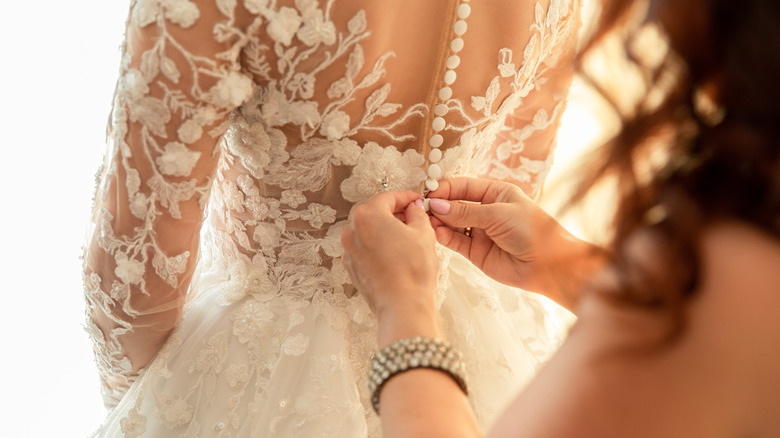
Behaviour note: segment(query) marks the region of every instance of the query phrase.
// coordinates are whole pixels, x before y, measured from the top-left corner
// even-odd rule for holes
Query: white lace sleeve
[[[550,167],[558,129],[574,74],[573,59],[575,54],[580,26],[580,2],[576,1],[552,3],[546,13],[540,5],[536,4],[536,21],[532,28],[533,34],[525,48],[522,60],[512,58],[512,52],[505,49],[500,52],[498,69],[502,77],[511,79],[514,87],[519,90],[522,101],[519,106],[506,120],[505,124],[480,168],[480,176],[490,178],[510,181],[521,187],[530,196],[537,199],[541,192],[541,188]]]
[[[227,115],[251,94],[253,82],[239,71],[238,54],[245,39],[233,23],[234,2],[219,0],[173,0],[169,1],[137,0],[132,2],[127,25],[121,68],[108,129],[108,147],[104,165],[99,174],[93,214],[93,231],[85,249],[84,274],[88,330],[93,339],[95,352],[104,387],[106,405],[115,404],[137,374],[156,353],[179,319],[198,253],[198,240],[206,198],[219,156],[217,145],[226,127]]]

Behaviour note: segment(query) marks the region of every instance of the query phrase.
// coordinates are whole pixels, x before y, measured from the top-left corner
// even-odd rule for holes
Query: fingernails
[[[424,210],[425,209],[424,202],[420,199],[418,199],[414,201],[414,205]]]
[[[436,198],[431,198],[429,202],[430,209],[434,212],[440,214],[445,215],[449,213],[451,207],[449,201],[444,200]]]

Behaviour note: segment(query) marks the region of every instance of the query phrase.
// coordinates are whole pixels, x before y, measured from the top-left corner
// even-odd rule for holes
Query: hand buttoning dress
[[[108,134],[108,153],[99,177],[94,210],[94,231],[86,249],[84,268],[88,323],[110,413],[96,437],[375,437],[381,435],[365,383],[368,361],[375,350],[375,320],[342,267],[339,237],[353,206],[384,190],[427,190],[440,178],[464,175],[510,180],[535,197],[549,168],[557,129],[572,76],[572,60],[579,23],[580,0],[288,0],[134,0],[129,14],[121,67]],[[488,424],[554,348],[561,336],[545,302],[531,294],[495,284],[455,253],[441,248],[440,309],[448,340],[465,353],[473,405],[482,424]]]

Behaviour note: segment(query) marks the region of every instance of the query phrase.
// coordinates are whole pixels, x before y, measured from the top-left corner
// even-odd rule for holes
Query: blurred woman
[[[456,349],[446,343],[436,316],[433,289],[436,274],[435,241],[462,253],[491,277],[547,295],[574,309],[579,318],[560,350],[492,427],[489,436],[546,437],[774,437],[780,435],[780,317],[780,87],[775,83],[780,74],[780,4],[770,0],[727,1],[719,0],[633,2],[616,0],[605,3],[601,25],[590,47],[606,35],[622,37],[628,56],[646,80],[645,94],[633,106],[617,106],[620,96],[601,90],[622,115],[622,129],[594,157],[576,199],[581,199],[601,178],[615,177],[619,191],[613,243],[603,249],[573,237],[518,189],[502,182],[463,178],[444,180],[428,201],[433,217],[427,218],[418,195],[408,192],[384,193],[355,210],[351,225],[342,232],[345,265],[378,317],[380,352],[374,357],[370,383],[386,436],[477,436],[481,433],[466,403],[468,368],[464,371]],[[665,56],[644,57],[636,50],[648,29],[659,31],[670,47]]]

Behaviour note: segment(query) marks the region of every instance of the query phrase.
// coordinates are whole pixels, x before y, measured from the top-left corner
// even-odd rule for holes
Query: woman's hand
[[[435,252],[436,239],[419,194],[411,192],[394,192],[390,191],[376,196],[366,203],[356,207],[352,214],[350,225],[342,231],[341,241],[345,251],[342,260],[353,282],[379,320],[378,339],[381,347],[403,337],[416,336],[440,337],[435,301],[435,295],[438,270],[438,258]]]
[[[489,276],[499,282],[543,294],[571,310],[575,305],[582,283],[603,264],[603,251],[592,245],[576,238],[529,198],[516,186],[507,182],[468,178],[441,180],[438,190],[429,193],[431,211],[434,216],[431,220],[438,242],[463,255]],[[470,238],[463,231],[465,227],[472,227]]]

